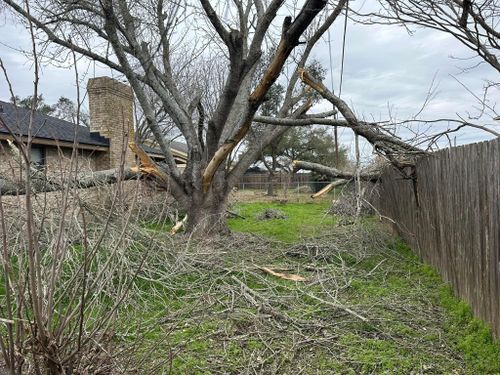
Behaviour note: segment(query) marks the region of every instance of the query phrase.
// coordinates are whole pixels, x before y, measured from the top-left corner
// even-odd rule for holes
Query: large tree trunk
[[[216,178],[218,183],[214,183],[206,193],[201,190],[197,190],[192,193],[190,201],[185,209],[188,216],[186,230],[187,234],[199,237],[216,234],[225,235],[229,234],[229,228],[227,222],[226,212],[229,194],[229,190],[227,187],[223,178]]]

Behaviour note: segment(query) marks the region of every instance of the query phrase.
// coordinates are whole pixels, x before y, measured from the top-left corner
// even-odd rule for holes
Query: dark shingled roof
[[[76,141],[80,144],[91,145],[109,147],[109,140],[96,132],[91,132],[89,128],[84,126],[79,126],[67,121],[63,120],[37,112],[35,112],[33,118],[33,124],[31,132],[32,137],[59,141],[74,142],[76,133]],[[0,101],[0,133],[10,133],[4,125],[8,126],[13,133],[27,137],[30,117],[30,109],[15,106],[11,103]]]
[[[67,121],[43,114],[39,112],[35,112],[33,118],[32,137],[51,140],[70,142],[74,142],[75,133],[79,144],[107,147],[109,146],[109,139],[102,136],[97,132],[91,132],[89,128],[84,126],[79,126]],[[13,103],[5,102],[0,100],[0,134],[11,134],[4,125],[6,125],[17,135],[27,136],[31,110],[23,107],[16,107]],[[187,154],[188,150],[186,144],[181,142],[172,141],[170,144],[171,148]],[[163,154],[160,149],[142,145],[143,149],[148,153],[157,154]]]

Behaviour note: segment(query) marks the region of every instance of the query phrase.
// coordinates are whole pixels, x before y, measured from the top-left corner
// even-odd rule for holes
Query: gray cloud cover
[[[457,80],[461,82],[476,95],[481,97],[486,80],[498,82],[498,73],[484,63],[473,69],[463,70],[479,62],[473,53],[451,37],[436,31],[419,29],[411,36],[402,27],[377,25],[367,26],[349,22],[348,29],[344,81],[342,93],[343,99],[350,103],[360,117],[378,120],[389,118],[389,113],[398,119],[408,118],[419,111],[433,82],[435,95],[421,115],[424,119],[476,115],[481,105]],[[6,19],[0,26],[0,55],[9,73],[16,94],[22,97],[32,94],[33,80],[33,65],[29,57],[19,51],[29,50],[30,44],[29,36],[22,26]],[[75,100],[76,88],[73,68],[69,66],[59,68],[45,63],[41,69],[40,91],[49,103],[54,103],[61,95]],[[331,45],[333,59],[332,70],[335,91],[339,83],[342,28],[340,21],[331,30],[331,44],[325,39],[319,42],[313,56],[329,68],[326,84],[330,85],[329,47]],[[86,80],[95,75],[112,75],[111,69],[82,60],[77,64],[81,75],[81,88],[85,87]],[[477,129],[466,129],[456,135],[457,145],[492,138]],[[500,98],[500,90],[498,86],[490,91],[488,98],[490,106],[494,107]],[[8,100],[10,95],[3,76],[0,80],[0,99]],[[493,125],[496,131],[500,131],[500,122],[491,120],[491,116],[484,116],[479,122]],[[352,146],[352,137],[348,131],[342,131],[342,140],[348,146]],[[322,103],[314,109],[319,111],[329,109],[329,103]],[[364,143],[363,148],[365,157],[370,154],[371,148]],[[444,124],[433,127],[435,131],[444,130]],[[403,137],[410,134],[403,129],[400,133]]]

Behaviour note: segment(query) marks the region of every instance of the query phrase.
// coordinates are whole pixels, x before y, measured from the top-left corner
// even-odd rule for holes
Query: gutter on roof
[[[172,147],[170,149],[173,155],[176,156],[181,157],[185,159],[187,159],[188,154],[178,150]]]
[[[44,145],[65,148],[72,148],[76,145],[78,149],[98,151],[108,151],[110,146],[104,146],[94,145],[88,144],[76,143],[65,141],[52,140],[41,138],[31,138],[32,144],[39,145]],[[4,134],[0,133],[0,140],[14,140],[13,136],[9,134]],[[27,143],[28,139],[25,135],[18,138],[20,138],[22,142]]]

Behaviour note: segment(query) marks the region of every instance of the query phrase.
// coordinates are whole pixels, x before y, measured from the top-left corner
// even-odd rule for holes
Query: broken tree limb
[[[219,167],[235,147],[239,144],[249,131],[255,115],[269,89],[278,78],[287,59],[293,50],[299,43],[299,39],[304,32],[316,16],[327,4],[327,0],[307,0],[299,13],[293,22],[291,22],[291,17],[286,17],[283,25],[283,29],[281,39],[275,53],[262,78],[248,99],[249,104],[247,109],[244,114],[239,127],[235,134],[224,142],[215,153],[205,169],[202,178],[203,191],[207,192],[211,185],[214,176]]]
[[[185,215],[183,219],[177,222],[172,228],[170,232],[171,235],[175,235],[185,224],[187,222],[188,216],[189,215]]]
[[[261,270],[273,276],[286,280],[301,282],[307,281],[307,279],[301,276],[293,274],[288,274],[277,272],[270,268],[266,267],[257,267]]]
[[[339,179],[339,180],[332,182],[326,186],[316,193],[311,195],[311,198],[314,199],[318,198],[326,194],[332,190],[336,187],[344,185],[350,182],[350,180],[344,179]]]
[[[412,145],[394,136],[388,134],[382,131],[381,127],[377,124],[368,123],[358,120],[355,114],[345,102],[325,87],[322,83],[315,80],[306,70],[302,69],[299,74],[302,81],[320,94],[325,99],[334,105],[339,111],[347,122],[354,133],[361,136],[373,145],[378,150],[382,152],[392,159],[396,156],[401,157],[408,155],[424,154],[425,152],[419,148]]]
[[[229,217],[235,217],[240,218],[246,220],[246,217],[242,216],[235,212],[230,210],[226,210],[226,214],[227,213]]]
[[[320,117],[316,117],[313,115],[306,115],[307,117],[295,119],[287,118],[282,118],[267,116],[255,116],[254,122],[258,123],[281,126],[293,127],[297,127],[313,125],[324,125],[346,127],[352,127],[346,120],[337,120],[328,118]]]
[[[69,179],[61,181],[53,180],[45,176],[41,173],[33,178],[34,182],[30,190],[34,193],[59,191],[66,187],[82,189],[115,183],[121,181],[138,179],[142,174],[130,168],[126,168],[122,171],[114,169],[94,172],[86,174],[81,174],[77,179]],[[25,194],[25,186],[24,182],[18,182],[12,181],[0,176],[0,195],[4,196],[11,195],[21,195]]]
[[[355,177],[354,173],[342,171],[332,167],[328,167],[320,164],[310,162],[294,160],[292,163],[294,170],[300,170],[300,169],[313,171],[325,176],[333,178],[337,178],[349,180]],[[369,172],[361,172],[360,177],[362,180],[376,182],[380,177],[380,171],[371,171]]]
[[[129,142],[129,147],[138,157],[140,162],[138,167],[133,167],[132,170],[138,172],[145,174],[152,175],[160,179],[164,182],[168,181],[168,175],[159,168],[156,164],[144,150],[138,145],[134,142]]]
[[[328,305],[332,307],[340,309],[361,320],[364,322],[368,322],[370,320],[349,308],[337,302],[333,302],[327,301],[316,296],[310,293],[305,293],[305,295],[320,302],[321,303]]]

